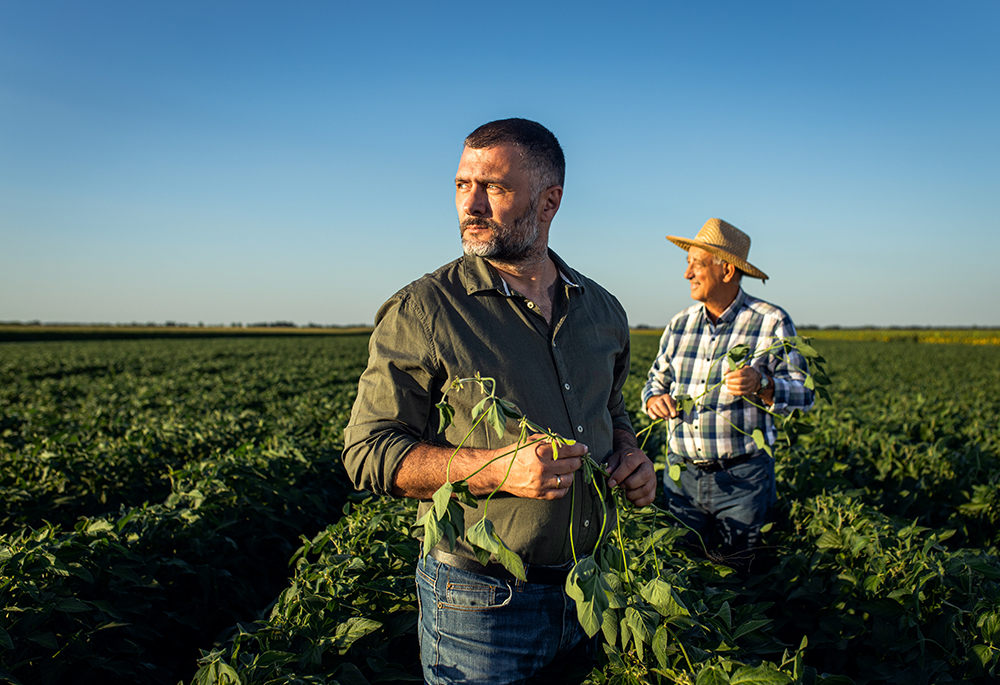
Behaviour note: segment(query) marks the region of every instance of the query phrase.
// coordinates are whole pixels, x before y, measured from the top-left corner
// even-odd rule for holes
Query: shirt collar
[[[490,265],[485,259],[474,255],[464,255],[462,267],[463,278],[468,295],[490,290],[495,290],[506,296],[511,296],[511,291],[508,285],[500,276],[496,269]],[[553,251],[549,249],[549,254],[556,266],[564,285],[570,288],[578,288],[580,292],[584,291],[579,274],[572,269]]]
[[[732,303],[723,311],[714,325],[719,325],[732,323],[743,306],[746,299],[746,293],[740,288]],[[708,313],[703,303],[701,310],[704,321],[709,321]]]

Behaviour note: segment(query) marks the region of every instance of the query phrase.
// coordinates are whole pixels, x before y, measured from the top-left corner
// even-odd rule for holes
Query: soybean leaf
[[[523,417],[522,416],[516,406],[505,400],[501,399],[497,399],[496,402],[499,406],[501,411],[509,418],[517,420]]]
[[[675,463],[670,465],[668,471],[669,478],[674,482],[679,484],[682,470],[682,468],[680,464]]]
[[[675,397],[675,405],[679,408],[682,413],[691,413],[695,407],[695,400],[690,395],[682,394]]]
[[[696,685],[729,685],[730,681],[728,676],[723,669],[717,666],[710,666],[700,671],[699,672],[695,681]]]
[[[437,519],[443,519],[446,515],[447,509],[454,491],[454,487],[452,483],[446,482],[435,492],[432,498],[434,505],[434,509]]]
[[[460,481],[452,484],[453,492],[453,500],[470,507],[476,507],[478,502],[477,498],[470,491],[468,483],[464,481]]]
[[[483,398],[480,402],[475,405],[471,412],[471,418],[474,422],[484,411],[491,398],[488,396]]]
[[[785,685],[794,682],[790,675],[777,670],[773,664],[765,663],[755,667],[747,666],[741,666],[733,673],[729,680],[730,685]]]
[[[455,409],[446,401],[443,401],[435,405],[439,411],[439,432],[443,432],[453,421],[455,413]]]
[[[527,579],[523,563],[519,556],[507,547],[496,533],[492,522],[487,519],[483,518],[467,531],[466,538],[467,542],[472,546],[480,563],[486,565],[489,561],[491,554],[496,556],[498,561],[513,575],[523,581]]]
[[[359,639],[377,630],[382,627],[382,623],[368,618],[353,616],[336,626],[333,636],[328,639],[341,655],[346,654],[351,645]]]
[[[659,622],[659,615],[650,606],[631,606],[626,611],[626,619],[636,644],[636,648],[639,654],[640,661],[644,660],[644,645],[650,645]]]
[[[729,363],[730,370],[735,370],[745,365],[747,357],[751,349],[748,344],[741,344],[733,347],[727,354],[727,360]]]
[[[9,650],[13,650],[14,648],[13,643],[9,635],[1,625],[0,627],[0,647]]]
[[[651,644],[652,650],[657,659],[659,665],[661,669],[666,669],[670,666],[667,657],[666,650],[669,638],[669,634],[665,625],[661,624],[657,628]]]
[[[640,591],[642,597],[664,617],[679,616],[689,616],[690,612],[674,594],[671,585],[661,578],[653,578]]]
[[[586,557],[574,565],[567,577],[565,585],[565,592],[576,601],[578,618],[583,628],[589,637],[593,637],[601,629],[604,610],[608,610],[610,589],[594,557]]]
[[[430,550],[437,546],[443,537],[444,533],[440,520],[435,516],[435,512],[432,506],[424,516],[417,521],[417,525],[422,525],[424,530],[423,539],[423,556],[426,557]]]
[[[506,420],[506,415],[501,411],[496,403],[493,403],[487,412],[487,419],[499,438],[502,438],[505,432]]]
[[[614,646],[617,642],[619,634],[619,623],[622,617],[612,607],[603,612],[601,629],[606,642],[610,645]]]
[[[770,619],[748,619],[739,624],[733,632],[732,637],[736,639],[742,636],[755,631],[758,629],[771,623]]]

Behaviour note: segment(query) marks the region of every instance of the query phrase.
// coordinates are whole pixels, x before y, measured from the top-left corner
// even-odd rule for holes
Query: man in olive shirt
[[[496,379],[498,395],[514,404],[534,422],[578,443],[560,448],[557,460],[548,441],[528,446],[489,465],[468,481],[472,492],[481,498],[478,509],[465,508],[466,530],[483,517],[484,498],[499,486],[489,505],[489,517],[501,539],[526,563],[527,583],[515,579],[498,564],[480,565],[464,541],[452,551],[445,540],[417,565],[421,653],[426,683],[501,683],[518,681],[557,682],[569,666],[578,666],[591,644],[576,620],[574,603],[562,590],[573,557],[569,531],[578,554],[588,554],[597,543],[604,511],[592,485],[586,486],[579,471],[586,452],[607,466],[610,487],[622,487],[631,502],[642,507],[655,499],[655,477],[649,458],[638,448],[621,392],[629,368],[629,335],[626,314],[616,299],[595,283],[574,271],[548,248],[549,228],[562,200],[565,162],[557,139],[541,125],[519,118],[482,125],[466,139],[456,178],[456,201],[465,256],[403,288],[379,310],[369,347],[370,357],[345,435],[344,462],[357,488],[421,500],[420,515],[428,509],[430,496],[445,482],[450,457],[450,481],[462,480],[517,443],[519,427],[509,419],[502,440],[482,426],[454,453],[472,426],[471,410],[483,397],[478,389],[468,385],[447,395],[455,410],[455,421],[440,434],[437,404],[454,379],[479,374]]]

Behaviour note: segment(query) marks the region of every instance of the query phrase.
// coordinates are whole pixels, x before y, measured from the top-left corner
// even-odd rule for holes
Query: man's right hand
[[[664,419],[675,418],[678,414],[674,400],[670,395],[665,394],[653,396],[649,398],[646,403],[646,413],[653,418],[657,419],[662,418]]]
[[[504,482],[500,490],[519,497],[550,500],[560,499],[568,493],[574,479],[574,473],[582,467],[582,458],[590,449],[580,441],[572,445],[559,445],[557,459],[551,442],[543,433],[528,436],[526,445],[517,450],[516,455],[504,454],[513,450],[513,445],[495,450],[493,457],[501,457],[493,462],[484,474],[494,483]],[[508,466],[511,472],[507,476]]]

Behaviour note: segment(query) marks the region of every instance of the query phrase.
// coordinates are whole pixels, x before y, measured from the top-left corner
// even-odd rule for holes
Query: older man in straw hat
[[[666,505],[683,523],[699,533],[714,556],[720,556],[745,572],[775,499],[774,461],[767,453],[759,449],[751,435],[759,428],[770,445],[776,440],[776,430],[768,411],[785,414],[795,409],[810,410],[815,394],[804,386],[806,363],[799,353],[760,355],[779,338],[797,335],[791,318],[780,308],[750,296],[742,288],[743,276],[766,280],[768,276],[747,261],[751,238],[725,221],[714,218],[707,221],[693,240],[667,235],[667,239],[688,251],[686,274],[695,304],[674,316],[662,335],[660,349],[642,393],[642,405],[649,416],[669,420],[668,447],[670,462],[684,466],[679,483],[664,475]],[[750,364],[732,371],[724,358],[732,348],[743,343],[756,351]],[[684,395],[697,399],[695,406],[683,412],[674,398]]]

